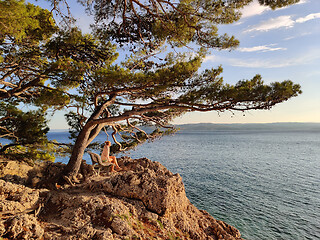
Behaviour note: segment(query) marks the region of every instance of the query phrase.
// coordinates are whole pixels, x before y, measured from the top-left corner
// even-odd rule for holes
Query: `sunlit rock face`
[[[241,239],[239,231],[233,227],[221,221],[216,220],[206,212],[199,210],[190,203],[186,196],[184,186],[180,175],[172,173],[159,163],[144,158],[140,159],[122,158],[117,160],[122,170],[118,172],[107,173],[102,171],[99,176],[94,176],[81,183],[74,186],[57,186],[57,190],[37,189],[31,188],[6,181],[0,180],[0,187],[1,199],[0,203],[1,211],[5,211],[5,221],[0,224],[0,236],[11,239]]]

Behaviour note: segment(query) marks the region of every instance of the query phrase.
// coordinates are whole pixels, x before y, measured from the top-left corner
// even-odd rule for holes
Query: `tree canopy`
[[[241,15],[240,10],[245,6],[251,3],[253,0],[186,0],[179,0],[175,1],[167,0],[148,0],[144,1],[134,0],[115,1],[91,0],[80,0],[94,16],[95,20],[94,29],[97,33],[117,42],[121,45],[130,43],[136,46],[139,42],[148,45],[151,49],[163,42],[169,43],[173,46],[184,46],[191,43],[195,43],[201,46],[210,48],[229,49],[238,46],[238,41],[232,36],[228,36],[227,34],[219,35],[217,26],[223,24],[230,24],[240,19]],[[299,2],[299,0],[259,0],[260,4],[275,9]]]
[[[23,1],[10,0],[8,1],[0,1],[0,17],[1,21],[0,28],[0,51],[1,55],[0,60],[0,137],[10,139],[12,143],[6,145],[0,149],[3,152],[10,147],[22,145],[24,146],[28,145],[33,153],[36,145],[46,143],[46,134],[49,130],[46,123],[45,113],[41,110],[34,110],[25,112],[20,109],[21,105],[30,102],[32,97],[38,96],[38,91],[37,86],[43,84],[44,78],[40,77],[44,61],[39,54],[43,41],[51,37],[56,29],[51,13],[47,10],[35,6],[31,4],[27,4]]]
[[[178,57],[168,56],[162,64],[155,64],[151,70],[134,72],[116,65],[102,67],[88,74],[86,79],[80,83],[77,100],[73,105],[78,111],[68,115],[75,128],[79,130],[69,166],[74,162],[79,162],[78,158],[89,144],[106,125],[112,127],[113,133],[114,141],[120,146],[115,150],[124,150],[148,139],[152,139],[163,133],[161,129],[166,128],[173,118],[187,112],[198,111],[204,112],[211,111],[245,111],[255,109],[269,109],[276,104],[287,100],[300,93],[300,86],[294,84],[290,81],[276,82],[269,85],[264,84],[260,75],[255,76],[249,80],[243,80],[234,85],[225,84],[221,76],[222,68],[212,69],[197,73],[203,58],[201,54],[193,58],[180,56]],[[138,126],[152,124],[155,129],[152,133],[147,133]],[[121,143],[114,137],[115,133],[120,135]]]
[[[253,0],[232,1],[234,0],[178,1],[150,0],[146,1],[128,0],[124,1],[80,0],[95,17],[96,24],[92,35],[83,33],[73,26],[57,27],[50,12],[23,1],[0,1],[1,15],[5,11],[12,13],[1,18],[0,99],[0,134],[18,144],[30,144],[35,142],[25,140],[23,135],[42,141],[47,131],[45,113],[49,109],[71,109],[66,117],[71,129],[72,136],[76,138],[70,159],[64,174],[70,178],[77,175],[85,150],[98,134],[107,127],[111,128],[114,141],[113,151],[121,151],[175,130],[169,124],[176,117],[188,112],[227,111],[243,111],[259,109],[268,109],[301,93],[300,86],[288,80],[264,85],[261,75],[257,75],[250,79],[240,81],[234,85],[224,83],[221,66],[200,71],[201,64],[209,49],[232,49],[238,45],[238,41],[232,36],[218,34],[218,26],[239,20],[241,15],[239,10]],[[115,62],[118,56],[117,46],[128,45],[132,54],[122,62]],[[297,0],[285,1],[259,1],[259,3],[269,6],[273,9],[298,2]],[[192,54],[178,51],[173,52],[163,51],[161,47],[168,44],[175,48],[193,45],[191,50]],[[34,127],[30,134],[20,131],[18,118],[31,123]],[[19,111],[20,104],[31,105],[38,109],[27,112]],[[59,11],[59,1],[53,0],[53,10]],[[146,131],[141,126],[151,126],[153,131]],[[156,53],[160,53],[166,57],[158,57]],[[16,21],[17,27],[12,26]]]
[[[0,46],[1,57],[0,64],[0,137],[10,139],[13,143],[3,147],[0,151],[4,152],[9,146],[26,145],[34,144],[41,145],[46,148],[49,143],[46,139],[47,128],[46,111],[49,107],[56,109],[64,108],[70,99],[67,91],[77,86],[80,79],[83,75],[86,68],[91,68],[93,64],[98,64],[100,58],[103,58],[105,63],[110,55],[104,49],[109,49],[110,43],[102,43],[94,46],[95,41],[92,36],[82,34],[77,30],[64,30],[57,27],[50,11],[46,10],[23,1],[10,0],[0,2],[1,23]],[[38,110],[24,111],[20,110],[22,106],[27,106]],[[28,128],[28,135],[23,127],[23,120]]]

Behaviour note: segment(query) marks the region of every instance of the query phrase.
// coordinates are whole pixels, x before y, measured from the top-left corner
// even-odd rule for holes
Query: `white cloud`
[[[281,16],[267,20],[256,25],[252,26],[248,29],[244,31],[245,33],[249,32],[258,31],[263,32],[269,31],[274,29],[285,28],[290,28],[294,26],[295,24],[299,23],[303,23],[316,19],[320,19],[320,12],[316,12],[318,13],[313,13],[308,15],[304,17],[301,17],[295,20],[294,20],[292,16],[289,15]],[[307,2],[306,0],[302,0],[299,4],[302,4]],[[257,6],[256,9],[258,9]]]
[[[242,16],[242,18],[248,18],[253,16],[260,15],[266,12],[271,10],[271,8],[267,6],[262,5],[257,1],[259,0],[255,0],[250,3],[250,4],[246,6],[241,10]],[[299,0],[301,1],[295,4],[295,5],[299,4],[303,4],[309,2],[306,0]],[[284,7],[276,10],[280,10],[286,8],[288,7]]]
[[[259,15],[266,11],[270,10],[270,8],[266,6],[260,5],[258,1],[256,0],[254,1],[242,9],[241,14],[242,12],[242,18],[246,18],[251,17],[257,15]]]
[[[282,54],[283,57],[276,56],[273,58],[230,58],[219,56],[220,57],[215,56],[215,57],[208,56],[205,61],[208,62],[218,62],[224,65],[228,65],[236,67],[255,68],[280,68],[294,66],[302,65],[315,64],[315,60],[316,61],[320,60],[320,49],[315,49],[299,56],[295,56],[290,58]]]
[[[288,15],[286,16],[282,16],[275,18],[273,18],[265,22],[255,25],[251,27],[247,30],[244,32],[261,31],[269,31],[271,30],[286,27],[284,28],[289,28],[294,26],[295,22],[292,18],[292,17]]]
[[[314,14],[310,14],[305,17],[298,18],[296,21],[298,23],[302,23],[315,19],[320,18],[320,13],[312,13]]]
[[[275,47],[270,47],[270,45],[264,45],[262,46],[258,46],[247,48],[238,48],[237,50],[241,52],[267,52],[272,51],[287,50],[287,48]]]
[[[295,4],[303,4],[308,2],[308,0],[301,0],[297,3]]]
[[[245,59],[247,60],[233,58],[232,59],[228,59],[229,64],[232,66],[237,67],[256,68],[276,68],[287,67],[293,65],[293,62],[289,61],[279,63],[279,62],[271,60],[269,60],[263,59],[265,60],[259,59]]]
[[[210,55],[205,57],[203,62],[214,62],[218,60],[218,58],[214,55]]]
[[[280,58],[266,59],[254,59],[256,58],[242,60],[244,59],[235,59],[237,58],[226,59],[227,62],[232,66],[238,67],[257,68],[280,68],[293,66],[310,64],[314,62],[316,60],[320,59],[320,57],[318,54],[310,53],[299,57],[288,58],[278,59]]]
[[[314,33],[312,32],[303,32],[305,33],[300,33],[294,36],[291,36],[284,39],[286,41],[291,40],[297,38],[306,36],[311,35]]]

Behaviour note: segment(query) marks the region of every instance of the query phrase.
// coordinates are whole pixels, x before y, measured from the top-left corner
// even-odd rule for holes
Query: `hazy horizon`
[[[206,122],[203,122],[199,123],[193,123],[175,124],[171,124],[175,126],[193,125],[273,125],[277,124],[284,125],[290,125],[295,124],[299,125],[303,124],[306,125],[311,124],[315,124],[320,126],[320,122],[277,122],[259,123],[260,122],[254,123],[218,123]],[[50,128],[50,131],[61,130],[68,130],[68,128]]]

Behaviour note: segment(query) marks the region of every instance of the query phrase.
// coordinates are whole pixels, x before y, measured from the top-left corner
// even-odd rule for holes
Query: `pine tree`
[[[8,126],[13,123],[8,117],[10,107],[16,118],[27,116],[37,122],[32,134],[41,140],[46,132],[44,113],[48,108],[61,109],[75,109],[67,114],[67,120],[71,128],[72,136],[76,138],[70,159],[64,174],[71,178],[77,175],[85,149],[89,146],[100,131],[110,127],[116,144],[112,147],[114,151],[126,150],[138,144],[176,130],[169,124],[174,118],[188,112],[198,111],[202,112],[215,111],[245,111],[259,109],[268,109],[301,93],[300,86],[289,81],[277,82],[266,85],[259,74],[250,79],[240,81],[234,85],[224,83],[221,76],[222,67],[200,71],[199,69],[208,50],[234,49],[239,43],[234,36],[218,35],[218,25],[231,23],[240,19],[239,9],[253,1],[218,0],[196,1],[182,0],[177,2],[157,0],[143,1],[132,0],[126,1],[82,1],[87,8],[91,9],[96,21],[93,34],[84,34],[75,27],[56,27],[50,12],[23,1],[11,0],[0,2],[1,14],[5,11],[13,13],[1,18],[0,30],[1,56],[0,68],[1,134],[12,138],[19,137],[19,143],[23,143],[22,134],[5,132],[19,127],[12,128]],[[275,8],[298,2],[297,0],[285,1],[258,1],[262,4]],[[20,103],[36,106],[40,110],[27,113],[21,112],[16,108]],[[116,61],[118,56],[117,49],[123,54],[125,48],[132,54],[122,62]],[[59,1],[53,0],[53,9],[59,12]],[[191,52],[179,51],[179,47],[188,47]],[[145,130],[140,126],[150,126],[153,130]],[[166,46],[176,51],[164,50]],[[8,100],[12,105],[5,104]]]

